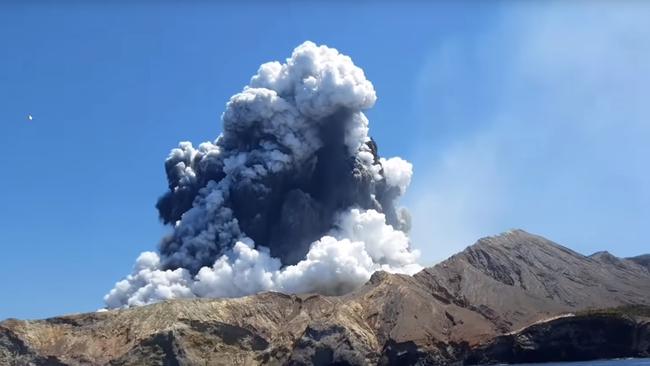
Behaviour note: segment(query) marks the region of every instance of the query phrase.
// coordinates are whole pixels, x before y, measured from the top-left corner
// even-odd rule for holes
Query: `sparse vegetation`
[[[623,306],[615,307],[611,308],[597,309],[590,309],[582,311],[575,313],[579,316],[590,315],[612,315],[623,316],[650,317],[650,306],[644,305],[625,305]]]

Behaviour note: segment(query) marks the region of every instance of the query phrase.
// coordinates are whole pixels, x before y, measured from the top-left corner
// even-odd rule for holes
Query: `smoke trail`
[[[156,203],[161,219],[174,227],[172,234],[161,241],[160,254],[145,252],[138,258],[132,274],[115,286],[105,298],[107,307],[140,305],[175,297],[233,297],[269,290],[300,293],[342,294],[362,285],[375,270],[412,273],[421,268],[416,264],[418,253],[409,249],[408,232],[410,221],[407,211],[396,208],[396,202],[410,184],[412,165],[399,158],[384,159],[378,156],[377,145],[368,136],[368,120],[362,111],[373,106],[376,98],[373,86],[351,59],[334,49],[306,42],[297,47],[285,63],[273,62],[263,64],[242,92],[231,97],[222,116],[223,132],[214,142],[201,143],[196,149],[190,142],[181,142],[164,162],[170,190]]]

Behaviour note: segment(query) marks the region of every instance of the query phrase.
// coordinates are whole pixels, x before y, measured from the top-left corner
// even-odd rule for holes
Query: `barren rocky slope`
[[[366,285],[352,293],[337,297],[314,295],[291,296],[277,293],[268,293],[236,299],[177,300],[138,308],[67,316],[35,321],[6,320],[0,324],[0,365],[134,365],[333,364],[441,364],[464,361],[476,350],[500,336],[556,315],[592,308],[601,308],[629,304],[650,304],[650,271],[635,262],[600,253],[587,257],[537,236],[518,230],[483,239],[447,260],[412,277],[377,272]]]
[[[645,267],[650,271],[650,254],[646,254],[638,256],[634,257],[628,258],[627,259],[632,261]]]

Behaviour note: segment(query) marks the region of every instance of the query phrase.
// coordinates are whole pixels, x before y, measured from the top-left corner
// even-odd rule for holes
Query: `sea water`
[[[650,357],[645,359],[631,359],[609,360],[588,361],[578,362],[569,362],[534,364],[517,364],[517,366],[522,366],[526,365],[531,366],[585,366],[589,365],[600,366],[650,366]]]

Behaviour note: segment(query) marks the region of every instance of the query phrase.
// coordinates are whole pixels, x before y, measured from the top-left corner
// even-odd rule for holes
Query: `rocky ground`
[[[268,293],[235,299],[176,300],[137,308],[67,316],[35,321],[6,320],[0,323],[0,365],[240,365],[273,364],[301,365],[318,364],[362,365],[367,364],[469,364],[475,362],[507,362],[515,360],[548,360],[540,356],[551,351],[561,359],[587,359],[602,357],[602,344],[616,344],[621,357],[647,354],[649,341],[647,317],[641,311],[634,314],[583,312],[590,309],[609,308],[633,304],[650,305],[650,270],[635,260],[618,258],[605,252],[584,256],[540,237],[517,230],[493,237],[485,238],[445,261],[413,276],[376,273],[366,285],[350,294],[334,297],[315,295],[292,296],[276,293]],[[580,315],[556,317],[576,313]]]
[[[470,351],[465,358],[465,363],[472,364],[544,362],[565,361],[576,361],[596,359],[608,359],[628,357],[650,357],[650,307],[636,309],[643,312],[636,312],[628,307],[609,310],[584,312],[576,315],[560,317],[549,321],[536,324],[517,332],[496,337],[495,339]]]

